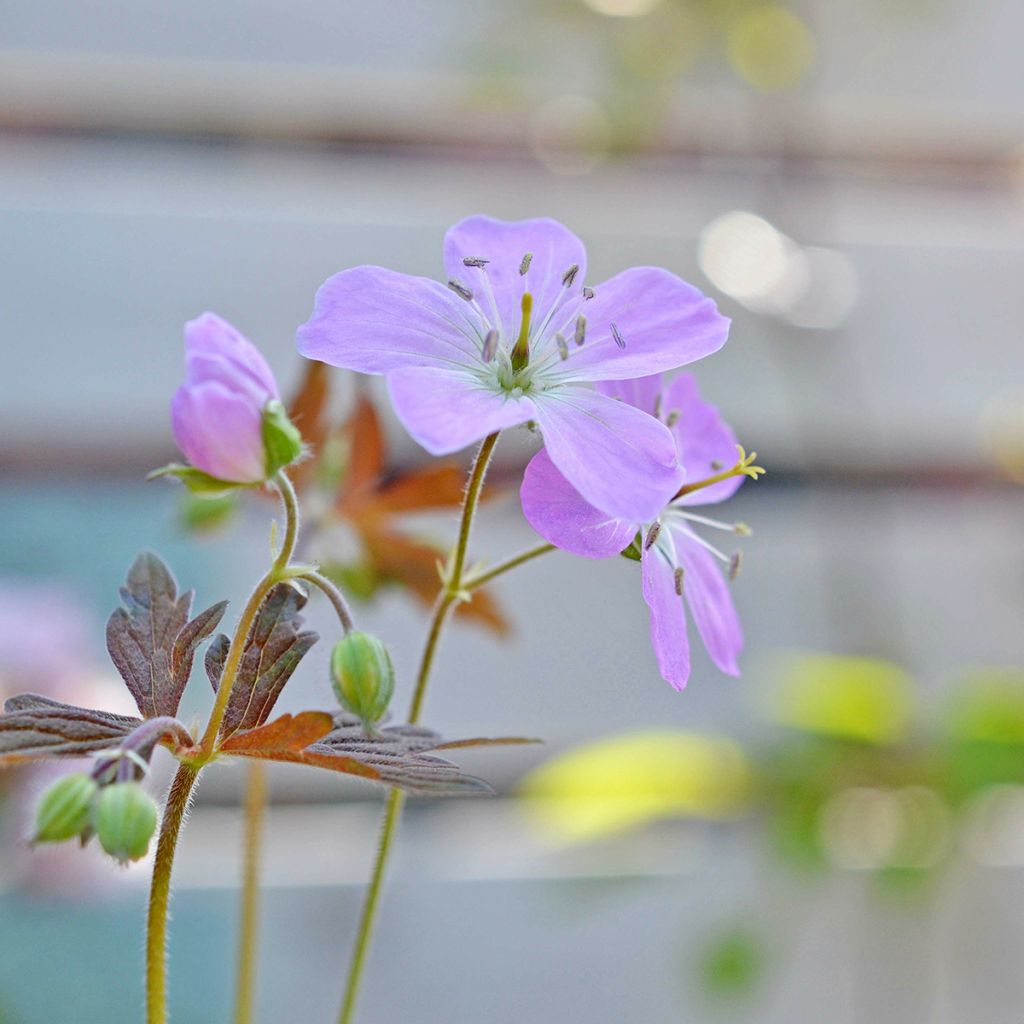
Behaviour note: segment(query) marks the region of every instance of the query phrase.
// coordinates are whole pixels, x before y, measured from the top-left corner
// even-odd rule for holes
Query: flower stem
[[[469,477],[463,501],[458,536],[442,588],[435,603],[420,664],[408,718],[409,724],[417,724],[421,715],[427,687],[441,633],[452,609],[465,595],[463,575],[471,531],[488,467],[500,432],[495,432],[484,439],[477,452]],[[361,980],[370,947],[384,877],[405,797],[398,789],[393,789],[387,799],[372,875],[365,897],[347,975],[345,991],[339,1017],[339,1024],[352,1024]]]
[[[244,861],[236,980],[235,1024],[251,1024],[254,1001],[254,989],[259,917],[259,884],[262,830],[267,796],[266,769],[261,761],[253,761],[248,767],[244,812],[245,817]]]
[[[344,633],[350,633],[354,628],[354,621],[347,601],[336,585],[329,579],[316,570],[310,569],[298,573],[294,578],[303,580],[319,588],[327,597],[333,606],[342,626]]]
[[[245,648],[248,636],[263,601],[272,588],[287,576],[287,566],[293,554],[298,534],[299,520],[298,502],[294,488],[284,472],[280,471],[274,478],[283,502],[286,518],[286,529],[283,543],[271,567],[254,589],[237,624],[218,687],[215,703],[200,743],[203,759],[208,760],[212,756]]]
[[[196,781],[201,769],[192,765],[180,764],[168,793],[154,864],[148,911],[146,953],[146,1019],[149,1024],[163,1024],[167,1019],[166,955],[167,925],[171,878],[177,841]]]
[[[387,798],[378,847],[372,875],[364,899],[355,944],[352,952],[344,998],[339,1018],[340,1024],[349,1024],[353,1019],[360,981],[371,943],[373,928],[381,893],[383,880],[403,803],[403,794],[398,789],[392,789]]]
[[[280,470],[273,479],[283,502],[286,521],[283,542],[270,569],[258,583],[244,607],[233,636],[210,717],[195,756],[179,765],[168,795],[152,875],[147,925],[146,966],[147,1024],[163,1024],[167,1021],[166,966],[167,920],[172,868],[178,839],[192,791],[202,769],[215,755],[216,743],[249,634],[263,600],[276,583],[287,578],[287,567],[295,549],[299,526],[299,509],[295,490],[285,473]]]
[[[463,588],[466,592],[471,592],[527,562],[546,553],[556,550],[556,546],[549,543],[543,543],[525,551],[476,574],[464,581]]]

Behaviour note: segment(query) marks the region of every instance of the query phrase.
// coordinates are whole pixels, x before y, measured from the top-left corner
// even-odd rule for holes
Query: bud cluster
[[[57,843],[79,838],[84,846],[95,834],[105,852],[123,864],[141,859],[148,852],[149,844],[156,830],[158,814],[156,804],[136,781],[116,781],[106,782],[86,773],[73,773],[60,779],[45,791],[37,808],[35,829],[31,843]]]

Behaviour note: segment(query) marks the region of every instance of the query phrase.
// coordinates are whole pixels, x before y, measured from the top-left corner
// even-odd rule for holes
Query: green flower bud
[[[394,670],[388,650],[379,639],[365,632],[353,631],[337,643],[332,654],[331,665],[333,687],[338,700],[345,709],[360,717],[366,725],[371,726],[383,718],[394,691]]]
[[[156,830],[158,813],[154,802],[137,783],[131,782],[113,783],[102,789],[96,802],[94,817],[94,826],[101,845],[106,852],[123,863],[141,859],[147,852],[150,841]]]
[[[268,477],[273,475],[280,469],[297,460],[302,453],[302,438],[298,430],[290,420],[281,402],[276,400],[271,400],[264,406],[262,416],[262,434],[266,459],[266,472]]]
[[[59,780],[46,790],[37,808],[35,830],[32,843],[62,842],[78,836],[88,826],[91,808],[98,789],[97,782],[84,773],[74,773]]]

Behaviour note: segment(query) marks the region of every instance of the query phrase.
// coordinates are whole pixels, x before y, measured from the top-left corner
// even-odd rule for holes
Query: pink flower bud
[[[263,413],[268,402],[280,400],[277,384],[267,363],[256,347],[227,322],[208,311],[185,325],[186,379],[173,398],[171,411],[173,432],[177,443],[193,467],[220,480],[242,483],[256,483],[268,478],[268,469],[263,427]]]

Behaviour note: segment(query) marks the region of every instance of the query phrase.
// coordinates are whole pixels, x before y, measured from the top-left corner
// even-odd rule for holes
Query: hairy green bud
[[[36,812],[35,831],[31,841],[37,843],[63,842],[81,834],[88,825],[93,802],[99,787],[91,777],[83,773],[74,773],[60,779],[47,789],[41,799]]]
[[[371,726],[382,719],[387,709],[394,691],[394,671],[390,655],[381,641],[373,635],[358,630],[350,633],[337,643],[332,654],[331,667],[333,687],[338,700],[345,709],[360,717],[366,725]]]
[[[131,782],[113,783],[102,789],[96,802],[94,817],[94,825],[97,836],[104,850],[123,863],[141,859],[147,853],[150,841],[156,830],[158,813],[154,802],[137,783]]]
[[[262,431],[266,460],[266,470],[268,477],[300,458],[303,449],[301,435],[289,418],[281,402],[272,399],[265,405],[262,415]]]

